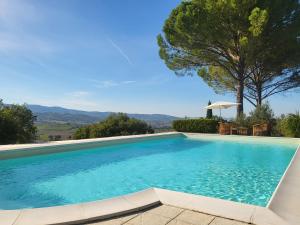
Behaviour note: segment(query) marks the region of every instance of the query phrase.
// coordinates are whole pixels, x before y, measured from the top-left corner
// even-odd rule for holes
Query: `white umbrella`
[[[240,103],[226,102],[216,102],[210,105],[205,107],[207,109],[219,109],[220,111],[220,118],[221,116],[221,109],[225,109],[239,105],[240,105]]]

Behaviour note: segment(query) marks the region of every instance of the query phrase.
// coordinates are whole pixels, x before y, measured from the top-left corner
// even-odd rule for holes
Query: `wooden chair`
[[[257,124],[253,125],[253,136],[269,136],[270,134],[270,124],[268,123],[260,123],[262,124]]]
[[[219,134],[224,135],[230,135],[231,133],[231,125],[230,123],[220,122],[219,125]]]
[[[248,128],[244,127],[239,127],[237,130],[238,135],[248,135]]]
[[[238,135],[238,129],[236,125],[231,123],[230,132],[231,135]]]

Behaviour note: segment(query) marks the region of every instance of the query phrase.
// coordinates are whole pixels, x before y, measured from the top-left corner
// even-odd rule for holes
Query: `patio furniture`
[[[248,128],[244,127],[238,127],[237,132],[238,135],[248,135]]]
[[[270,124],[268,123],[259,123],[261,124],[257,124],[253,125],[253,136],[269,136],[270,134]]]
[[[232,124],[231,122],[230,134],[233,135],[237,135],[238,133],[238,129],[235,124]]]
[[[219,134],[224,135],[248,135],[248,128],[246,127],[238,127],[236,124],[227,122],[220,122],[219,125]]]
[[[231,133],[231,124],[229,123],[224,122],[220,122],[219,125],[219,134],[224,135],[230,135]]]

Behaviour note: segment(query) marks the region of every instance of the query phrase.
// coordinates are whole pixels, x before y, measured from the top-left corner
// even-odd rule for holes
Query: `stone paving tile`
[[[209,224],[212,225],[250,225],[247,223],[245,223],[233,220],[223,218],[217,217],[212,221],[213,222]]]
[[[118,218],[107,220],[102,221],[93,223],[89,223],[89,225],[121,225],[133,218],[137,216],[139,214],[131,214],[133,215],[129,215]]]
[[[111,220],[104,221],[93,223],[88,224],[90,225],[122,225],[123,221],[122,223],[121,219],[113,219]]]
[[[182,221],[174,219],[175,220],[173,220],[166,225],[192,225],[194,224],[183,222],[185,221]]]
[[[143,213],[123,224],[126,225],[166,225],[171,219],[167,217],[162,216],[157,214],[147,213]]]
[[[186,210],[172,206],[162,205],[161,206],[137,213],[108,220],[90,223],[87,225],[249,225],[249,224],[233,220],[217,217],[210,215],[194,211]]]
[[[184,210],[176,207],[164,205],[161,205],[161,206],[148,210],[147,213],[151,213],[166,217],[173,218],[174,218],[178,215]]]
[[[210,222],[216,217],[209,215],[193,211],[186,210],[177,217],[176,216],[176,220],[178,220],[195,225],[206,225],[210,224]]]

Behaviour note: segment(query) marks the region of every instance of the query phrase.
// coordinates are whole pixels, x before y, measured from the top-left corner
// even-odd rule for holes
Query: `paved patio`
[[[231,220],[219,217],[198,212],[179,208],[171,206],[166,205],[162,205],[148,210],[146,210],[133,214],[127,215],[120,217],[108,220],[104,220],[91,223],[87,225],[250,225],[247,223],[245,223],[234,220]]]

